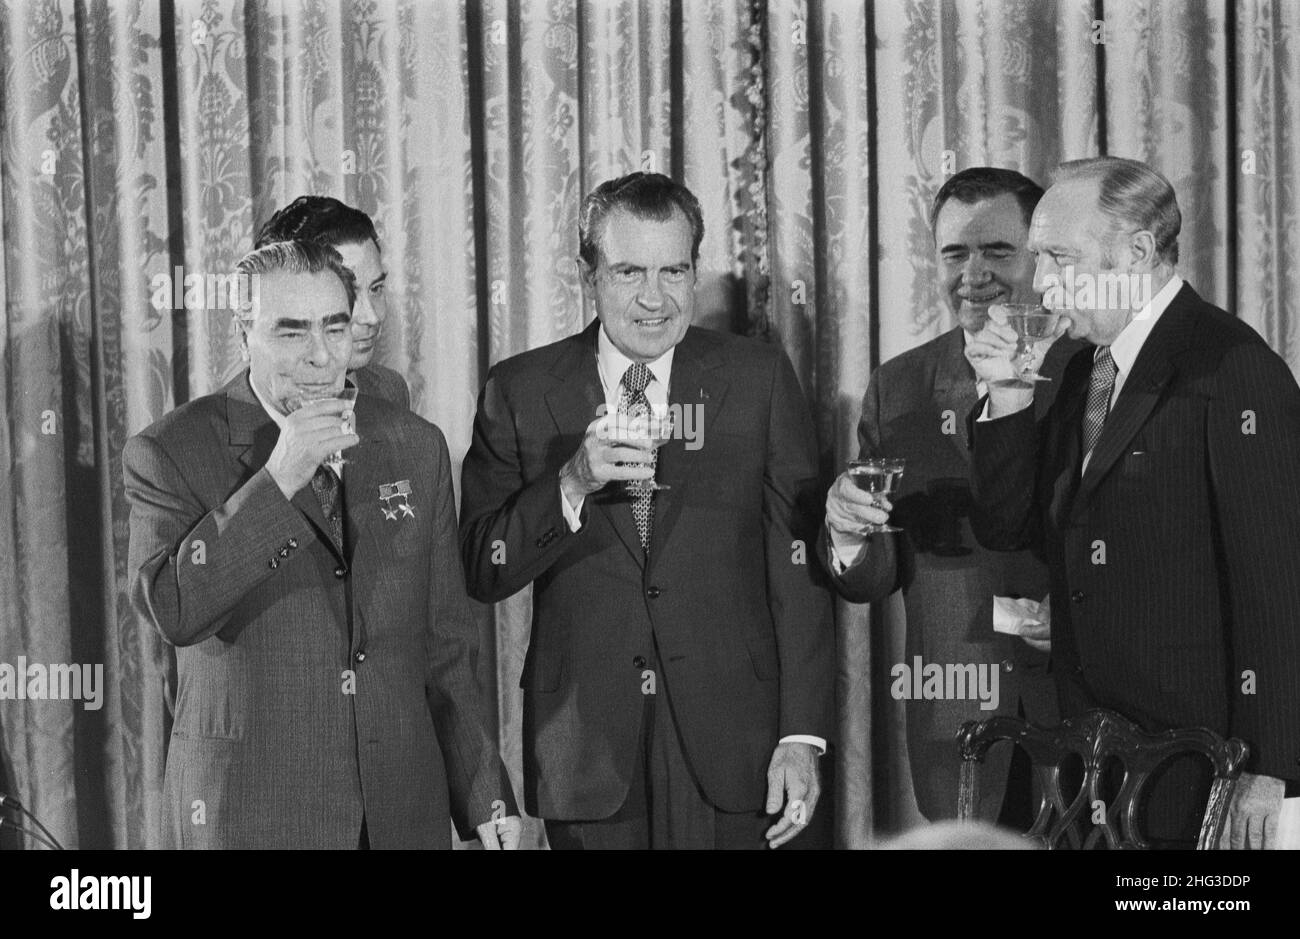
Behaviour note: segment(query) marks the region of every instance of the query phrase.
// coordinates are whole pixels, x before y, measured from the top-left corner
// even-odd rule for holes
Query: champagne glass
[[[905,460],[894,458],[876,458],[849,462],[847,469],[849,476],[860,489],[872,495],[874,503],[879,506],[879,496],[890,496],[900,482],[905,466]],[[868,524],[863,530],[863,534],[870,534],[902,531],[903,529],[887,524]]]
[[[338,391],[322,390],[324,391],[303,390],[288,400],[287,405],[290,412],[296,411],[309,401],[332,399],[338,399],[347,403],[347,407],[342,416],[340,432],[344,434],[355,434],[355,423],[354,408],[359,389],[350,381],[345,381],[343,388]],[[330,454],[324,462],[341,465],[348,462],[341,449]]]
[[[334,396],[346,403],[346,408],[342,415],[341,434],[356,434],[354,409],[359,390],[352,382],[346,382],[344,387]],[[343,451],[339,450],[330,455],[328,461],[339,465],[349,462],[345,457]]]
[[[1034,346],[1036,342],[1050,338],[1057,324],[1058,314],[1044,309],[1037,303],[994,304],[1004,315],[1006,324],[1016,332],[1018,340],[1012,362],[1021,381],[1029,382],[1050,381],[1050,379],[1037,373],[1035,366],[1036,356]]]
[[[671,412],[657,413],[652,411],[647,414],[633,416],[626,427],[626,438],[648,439],[651,445],[657,450],[673,438],[675,424]],[[644,491],[659,491],[672,489],[670,485],[660,483],[652,477],[646,480],[630,480],[627,485],[630,492],[637,493]]]

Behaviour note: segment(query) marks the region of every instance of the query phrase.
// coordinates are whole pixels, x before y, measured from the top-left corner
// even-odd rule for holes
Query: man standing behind
[[[312,241],[333,247],[354,276],[357,289],[352,318],[353,349],[348,368],[350,377],[361,393],[378,396],[405,408],[410,406],[409,390],[401,374],[372,360],[388,313],[387,276],[374,223],[367,214],[336,199],[324,196],[304,195],[274,213],[258,232],[255,247],[260,248],[270,243],[293,240]]]
[[[533,585],[533,627],[523,674],[525,804],[543,820],[555,848],[756,848],[788,842],[811,820],[819,794],[817,758],[832,730],[834,645],[828,594],[816,584],[805,546],[816,535],[819,516],[815,443],[807,406],[787,357],[771,345],[691,327],[702,218],[695,196],[665,175],[636,173],[601,185],[584,200],[580,216],[580,272],[599,319],[579,334],[495,365],[480,396],[472,446],[463,468],[461,539],[470,591],[479,601],[495,602]],[[643,435],[613,439],[604,430],[667,409],[677,420],[677,434],[657,452]],[[655,492],[628,482],[653,478],[668,488]]]
[[[1288,367],[1248,325],[1206,302],[1176,273],[1181,216],[1171,184],[1139,161],[1105,157],[1066,163],[1035,211],[1028,245],[1037,257],[1035,285],[1059,311],[1071,335],[1096,345],[1072,358],[1047,418],[1036,421],[1038,387],[1008,380],[1011,334],[992,322],[966,353],[989,388],[988,412],[974,424],[975,534],[989,547],[1007,549],[1034,543],[1046,552],[1052,580],[1053,671],[1066,717],[1096,706],[1113,709],[1152,731],[1200,726],[1247,741],[1251,756],[1233,799],[1223,841],[1237,847],[1297,846],[1300,798],[1300,767],[1300,558],[1295,537],[1300,527],[1300,391]],[[1203,760],[1173,762],[1149,790],[1145,834],[1163,844],[1187,844],[1195,840],[1209,793]]]
[[[178,650],[178,696],[164,783],[164,841],[169,847],[262,848],[449,847],[451,816],[466,838],[476,833],[487,847],[517,846],[519,830],[510,784],[482,721],[473,667],[478,644],[457,555],[450,460],[441,431],[408,411],[363,394],[352,407],[338,397],[351,351],[352,277],[331,247],[288,241],[253,251],[236,268],[254,296],[251,315],[242,314],[237,327],[249,367],[220,391],[184,405],[129,440],[124,452],[125,485],[130,504],[130,561],[132,602]]]
[[[877,507],[845,472],[836,480],[827,497],[827,538],[818,545],[840,594],[852,602],[878,602],[897,589],[903,589],[907,622],[904,664],[911,675],[919,665],[986,665],[999,669],[996,707],[987,711],[974,693],[961,700],[913,698],[911,681],[905,681],[908,753],[914,792],[922,815],[931,820],[956,817],[960,769],[954,734],[964,721],[1008,713],[1048,726],[1056,724],[1055,696],[1047,673],[1048,614],[1037,605],[1048,593],[1047,568],[1029,551],[1001,554],[981,548],[971,532],[967,417],[983,391],[963,353],[974,334],[984,327],[991,304],[1034,302],[1032,257],[1026,250],[1029,220],[1043,190],[1029,178],[1006,168],[972,167],[953,175],[937,193],[930,218],[947,305],[959,323],[954,329],[881,365],[870,377],[859,426],[860,459],[886,457],[906,459],[906,470],[889,512]],[[999,746],[990,753],[981,776],[979,817],[1026,824],[1029,807],[1028,761],[1016,760],[1014,782],[1008,793],[1012,748]],[[1066,340],[1052,344],[1039,371],[1055,381],[1045,385],[1035,404],[1045,413],[1065,363],[1080,344]],[[1025,640],[994,632],[994,622],[1019,623],[1030,632]],[[887,521],[903,529],[901,534],[862,535],[863,526]]]

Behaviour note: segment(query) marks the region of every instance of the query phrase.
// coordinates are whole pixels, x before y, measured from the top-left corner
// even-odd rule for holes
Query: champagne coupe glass
[[[1050,379],[1037,373],[1035,366],[1036,356],[1034,346],[1036,342],[1050,338],[1057,324],[1058,314],[1044,309],[1037,303],[994,304],[1004,315],[1006,324],[1016,332],[1018,341],[1012,361],[1020,380],[1027,382],[1050,381]]]
[[[309,401],[331,399],[337,399],[347,402],[348,406],[342,416],[340,432],[344,434],[355,434],[355,423],[354,408],[359,389],[350,381],[346,381],[342,389],[336,392],[327,390],[318,392],[310,390],[302,391],[287,402],[289,411],[296,411]],[[342,465],[348,462],[341,449],[329,455],[324,462]]]
[[[873,501],[879,507],[879,496],[889,496],[899,484],[905,468],[905,460],[894,458],[876,458],[849,462],[847,471],[854,482],[859,488],[873,496]],[[870,534],[902,531],[903,529],[887,524],[869,524],[863,530],[863,534]]]
[[[656,413],[653,409],[649,414],[635,416],[629,421],[627,436],[642,439],[648,437],[650,444],[657,450],[672,439],[675,426],[674,420],[671,412]],[[628,480],[628,489],[634,494],[643,491],[659,491],[672,489],[670,485],[660,483],[652,477],[646,480]]]

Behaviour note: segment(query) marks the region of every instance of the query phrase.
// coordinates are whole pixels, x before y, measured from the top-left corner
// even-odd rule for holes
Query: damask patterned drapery
[[[1015,167],[1042,181],[1058,161],[1105,152],[1149,160],[1175,183],[1184,212],[1182,271],[1202,294],[1246,319],[1300,372],[1300,209],[1300,5],[1288,0],[675,0],[279,0],[0,0],[1,374],[6,418],[0,434],[0,661],[104,663],[108,696],[96,712],[67,701],[0,701],[0,778],[70,847],[153,846],[167,726],[163,684],[169,656],[125,599],[126,519],[119,456],[124,440],[179,403],[216,389],[238,364],[229,312],[160,297],[158,276],[224,274],[272,209],[305,192],[335,195],[375,216],[395,301],[378,358],[407,376],[418,412],[442,426],[457,460],[468,446],[476,391],[490,363],[578,330],[586,321],[574,269],[578,199],[601,179],[642,167],[674,173],[698,193],[705,211],[700,314],[703,325],[764,336],[788,351],[812,400],[828,473],[852,451],[857,410],[872,366],[949,328],[936,282],[926,208],[949,174],[975,163]],[[856,846],[913,818],[896,708],[873,677],[901,650],[901,612],[887,603],[870,625],[866,608],[839,608],[841,737],[836,758],[839,843]],[[524,594],[484,612],[484,636],[497,653],[483,680],[497,698],[501,750],[519,772],[519,677],[530,606]]]

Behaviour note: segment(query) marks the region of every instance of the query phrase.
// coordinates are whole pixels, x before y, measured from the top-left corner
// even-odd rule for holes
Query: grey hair
[[[323,243],[298,240],[271,243],[255,249],[244,255],[235,265],[236,274],[242,280],[253,282],[258,275],[282,272],[293,274],[310,274],[332,271],[343,284],[348,300],[348,311],[352,311],[356,296],[355,277],[334,247]],[[248,318],[246,311],[240,311],[241,318]]]
[[[1110,220],[1112,233],[1119,233],[1131,228],[1151,232],[1155,241],[1156,259],[1176,265],[1179,255],[1178,238],[1181,228],[1181,214],[1174,189],[1169,181],[1155,169],[1139,161],[1111,156],[1104,156],[1065,162],[1057,170],[1053,181],[1076,180],[1096,180],[1099,184],[1098,208]],[[1112,256],[1107,245],[1107,257]]]

